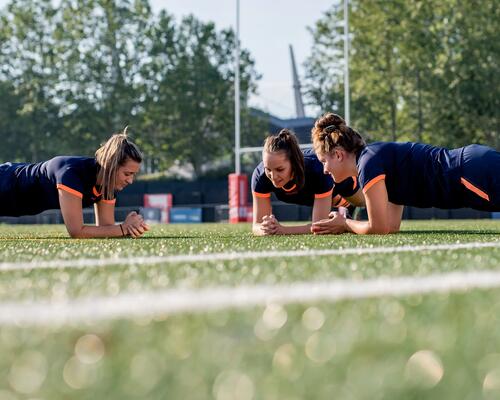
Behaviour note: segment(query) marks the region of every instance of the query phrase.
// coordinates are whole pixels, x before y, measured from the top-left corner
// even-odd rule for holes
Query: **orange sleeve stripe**
[[[353,190],[356,189],[358,183],[357,182],[357,177],[355,176],[351,177],[353,178]]]
[[[350,206],[351,205],[346,199],[342,198],[342,201],[340,205],[338,206],[345,207],[346,207],[346,208]]]
[[[69,187],[62,184],[58,184],[56,185],[57,189],[60,189],[78,197],[81,199],[83,198],[83,194]]]
[[[384,174],[382,174],[374,178],[367,183],[363,189],[363,193],[365,193],[376,183],[382,180],[385,180],[386,175]]]
[[[333,192],[333,188],[327,192],[319,194],[315,194],[315,199],[319,199],[324,198],[330,196]]]
[[[332,207],[338,207],[340,203],[341,203],[343,199],[340,195],[337,195],[332,198]]]
[[[332,207],[349,207],[351,204],[345,199],[339,195],[336,195],[332,200]]]
[[[468,189],[487,201],[490,201],[488,194],[478,188],[464,178],[462,176],[461,181],[461,183]]]
[[[99,201],[106,204],[113,204],[113,206],[116,202],[116,199],[111,200],[107,200],[103,199]]]
[[[255,192],[252,192],[256,197],[261,198],[269,198],[271,197],[271,193],[260,193],[253,191]]]

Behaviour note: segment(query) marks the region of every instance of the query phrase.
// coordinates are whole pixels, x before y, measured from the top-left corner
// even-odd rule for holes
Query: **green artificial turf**
[[[322,399],[500,399],[500,290],[491,289],[451,293],[286,305],[273,305],[205,312],[46,326],[0,326],[0,399]],[[196,288],[334,280],[338,278],[371,279],[382,276],[425,276],[444,272],[500,269],[500,246],[491,248],[411,252],[407,253],[265,258],[222,261],[210,260],[174,263],[114,265],[97,268],[50,268],[0,272],[0,302],[44,301],[64,298],[75,299],[178,288]],[[0,263],[11,263],[117,257],[121,258],[275,250],[338,249],[487,242],[500,242],[500,220],[476,221],[434,221],[404,222],[400,234],[384,236],[296,236],[252,237],[249,225],[226,225],[220,224],[156,226],[141,239],[69,240],[63,226],[0,226]]]

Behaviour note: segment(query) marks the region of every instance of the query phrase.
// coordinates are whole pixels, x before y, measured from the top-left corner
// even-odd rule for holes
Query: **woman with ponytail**
[[[325,172],[330,173],[336,181],[356,174],[365,197],[369,221],[359,221],[347,220],[340,215],[314,223],[312,230],[317,234],[351,232],[359,234],[385,234],[399,231],[404,205],[423,208],[434,207],[447,209],[467,207],[487,211],[500,211],[500,153],[489,147],[478,145],[471,145],[451,150],[419,143],[407,143],[381,142],[366,144],[358,132],[346,125],[341,117],[332,113],[327,113],[316,121],[312,134],[314,148],[319,159],[323,163]]]
[[[324,173],[321,164],[312,150],[301,151],[296,136],[290,131],[284,128],[278,135],[270,136],[264,141],[263,160],[255,169],[252,176],[253,216],[253,234],[258,235],[287,234],[304,234],[311,233],[311,224],[295,226],[282,226],[272,214],[271,193],[275,194],[278,199],[284,202],[312,207],[312,218],[314,222],[328,217],[332,207],[348,207],[351,203],[355,205],[364,205],[364,200],[362,194],[359,190],[355,179],[348,177],[339,184],[335,184],[330,175]]]
[[[60,209],[68,232],[74,238],[120,237],[125,236],[140,237],[148,228],[141,216],[134,212],[130,213],[123,223],[117,225],[114,218],[115,194],[131,183],[138,172],[142,161],[142,154],[134,143],[127,139],[126,127],[123,133],[115,134],[95,152],[95,158],[72,156],[58,156],[47,161],[33,164],[23,163],[8,163],[0,164],[0,216],[11,216],[34,215],[49,209]],[[84,225],[82,209],[93,204],[96,221],[96,226]]]

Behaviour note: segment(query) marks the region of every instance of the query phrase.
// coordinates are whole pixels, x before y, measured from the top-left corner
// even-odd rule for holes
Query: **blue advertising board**
[[[170,223],[202,223],[202,208],[175,207],[170,209]]]

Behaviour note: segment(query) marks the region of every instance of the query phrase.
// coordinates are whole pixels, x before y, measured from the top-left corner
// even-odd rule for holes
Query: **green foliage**
[[[350,67],[351,113],[352,125],[367,133],[374,140],[414,140],[452,147],[477,142],[500,148],[500,42],[497,37],[500,23],[500,10],[494,1],[481,2],[448,0],[440,2],[429,0],[410,2],[400,0],[367,2],[354,0],[350,2],[350,28],[351,38]],[[307,63],[308,77],[308,92],[313,102],[325,110],[343,112],[342,44],[335,40],[343,31],[334,27],[344,18],[340,7],[333,7],[312,29],[314,41],[313,52]]]
[[[177,31],[168,27],[172,25],[171,17],[164,12],[159,15],[158,26],[162,28],[149,32],[149,40],[155,45],[150,64],[145,67],[149,76],[160,76],[145,100],[143,113],[148,132],[165,132],[162,136],[148,135],[152,140],[144,144],[157,154],[167,154],[163,159],[167,165],[175,160],[192,165],[196,175],[202,175],[202,166],[231,152],[233,146],[234,122],[234,78],[233,74],[234,56],[233,46],[235,39],[232,31],[217,32],[213,23],[204,24],[190,16],[182,20]],[[247,51],[241,53],[241,68],[240,72],[243,112],[243,121],[249,118],[246,103],[248,93],[254,89],[253,80],[258,77],[253,70],[253,63]],[[164,57],[168,57],[168,62],[164,62]]]
[[[29,160],[35,160],[45,157],[53,151],[58,132],[57,121],[57,107],[54,103],[54,93],[53,89],[57,76],[51,32],[55,19],[55,13],[50,0],[35,2],[28,0],[13,1],[7,8],[7,15],[1,16],[1,39],[0,63],[2,67],[0,74],[0,78],[5,88],[9,88],[5,93],[7,97],[1,106],[1,113],[6,115],[7,119],[2,121],[2,125],[8,125],[7,131],[2,131],[2,135],[11,135],[2,142],[12,143],[14,147],[3,149],[10,155],[22,155]]]
[[[229,156],[232,151],[234,128],[234,78],[233,74],[235,37],[231,30],[217,31],[213,23],[203,23],[192,16],[176,23],[166,10],[154,16],[148,0],[63,0],[55,8],[50,0],[22,0],[11,3],[1,15],[0,40],[0,94],[8,100],[0,105],[0,115],[7,117],[0,122],[0,135],[6,145],[0,154],[5,160],[39,160],[58,154],[93,154],[97,146],[111,134],[129,125],[133,137],[144,150],[147,160],[153,160],[156,167],[168,167],[174,163],[191,164],[196,175],[202,174],[204,166]],[[249,137],[260,133],[246,108],[248,96],[254,89],[258,76],[253,68],[254,63],[247,50],[241,50],[241,83],[242,125],[251,130],[244,134]]]

